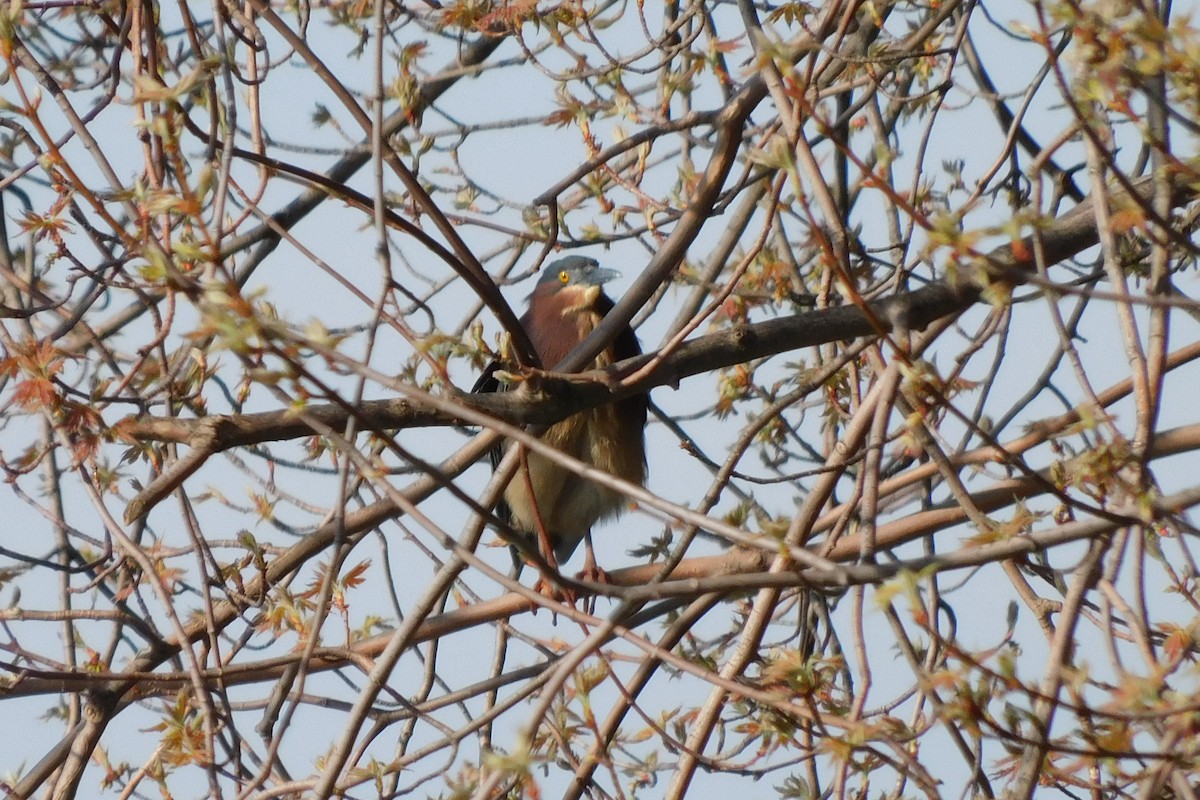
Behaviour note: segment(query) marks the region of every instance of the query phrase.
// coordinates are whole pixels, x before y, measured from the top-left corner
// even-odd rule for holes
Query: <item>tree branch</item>
[[[516,392],[479,395],[456,393],[455,401],[511,424],[550,424],[578,412],[665,385],[676,385],[685,378],[791,350],[872,335],[886,335],[898,326],[908,330],[921,329],[946,315],[958,313],[979,300],[985,288],[1000,283],[1010,287],[1034,275],[1035,236],[1049,264],[1059,263],[1098,243],[1097,219],[1090,198],[1015,244],[1001,246],[960,266],[952,278],[859,307],[849,305],[804,312],[765,322],[743,325],[688,341],[662,360],[657,369],[626,386],[618,378],[635,372],[654,357],[652,353],[569,378],[547,375],[528,381],[531,388]],[[193,420],[140,417],[126,418],[113,427],[117,437],[137,441],[167,441],[187,444],[199,451],[171,466],[128,504],[126,522],[138,519],[202,465],[208,456],[230,448],[313,435],[313,431],[296,410],[239,415],[222,415]],[[405,399],[367,401],[354,408],[338,404],[306,406],[301,413],[333,429],[343,428],[353,415],[359,428],[380,432],[404,428],[462,424],[462,420],[447,412]],[[1112,205],[1151,203],[1155,185],[1149,176],[1134,183],[1132,192],[1112,192]],[[1192,175],[1178,172],[1170,179],[1173,206],[1178,207],[1196,198]]]

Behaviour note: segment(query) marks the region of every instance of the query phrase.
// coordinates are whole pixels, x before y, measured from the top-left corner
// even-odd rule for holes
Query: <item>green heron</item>
[[[594,523],[621,514],[627,502],[620,493],[592,482],[532,451],[523,455],[517,472],[507,487],[497,513],[519,534],[537,540],[544,556],[554,567],[566,561],[585,537],[588,545],[584,574],[597,574],[589,534]],[[547,265],[529,298],[528,310],[520,319],[544,367],[552,368],[592,331],[615,304],[602,290],[603,284],[620,276],[616,271],[600,267],[594,259],[573,255]],[[644,433],[648,401],[643,394],[573,415],[549,427],[541,437],[545,443],[585,463],[641,486],[646,472]],[[626,326],[595,360],[592,368],[601,368],[641,353],[637,338],[630,328]],[[493,375],[499,365],[492,363],[483,374],[473,391],[490,392],[504,389]],[[503,453],[499,448],[491,454],[494,467]],[[514,547],[514,562],[519,566],[519,555]]]

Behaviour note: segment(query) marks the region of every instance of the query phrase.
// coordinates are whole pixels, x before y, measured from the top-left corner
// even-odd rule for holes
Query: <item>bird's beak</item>
[[[622,277],[620,272],[612,269],[597,267],[589,276],[590,282],[594,285],[600,285]]]

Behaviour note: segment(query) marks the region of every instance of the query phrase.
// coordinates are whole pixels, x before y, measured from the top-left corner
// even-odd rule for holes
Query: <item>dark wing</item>
[[[495,372],[500,369],[501,365],[499,361],[491,361],[485,368],[471,389],[471,393],[493,393],[500,390],[499,382],[495,376]]]
[[[492,361],[485,368],[471,389],[471,393],[493,393],[505,390],[497,379],[494,374],[503,367],[499,361]],[[498,443],[489,453],[489,460],[493,470],[498,466],[503,454],[503,445]],[[507,505],[501,500],[496,512],[507,522],[509,518]]]
[[[644,430],[648,416],[649,402],[649,394],[638,394],[617,402],[618,413],[621,419],[625,420],[630,428],[638,431],[638,440],[642,455],[643,464],[646,463],[644,440]],[[641,355],[642,351],[635,332],[627,325],[616,337],[610,346],[613,360],[620,361]],[[606,316],[614,305],[613,300],[603,293],[597,300],[596,307],[602,316]]]

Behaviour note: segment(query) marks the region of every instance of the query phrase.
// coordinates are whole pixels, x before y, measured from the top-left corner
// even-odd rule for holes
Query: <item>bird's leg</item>
[[[521,470],[526,490],[530,498],[530,504],[533,514],[535,531],[538,539],[539,550],[549,565],[556,569],[558,568],[555,552],[544,522],[542,518],[533,485],[528,459],[528,450],[521,445],[519,452]]]
[[[528,460],[528,450],[521,445],[519,452],[521,470],[526,489],[530,498],[530,504],[533,515],[539,550],[550,567],[557,571],[559,567],[554,548],[541,515],[533,485]],[[542,594],[553,597],[561,593],[573,604],[573,599],[557,588],[548,580],[546,575],[542,572],[534,586],[534,590]]]
[[[596,561],[592,541],[591,531],[589,530],[585,535],[585,560],[582,571],[578,575],[579,579],[600,583],[610,583],[609,577],[606,571],[599,567]]]
[[[575,576],[579,580],[589,581],[597,583],[610,584],[610,579],[606,571],[598,566],[595,557],[590,528],[585,534],[585,561],[582,570]],[[590,614],[595,614],[596,594],[591,594],[585,604],[585,610]]]

